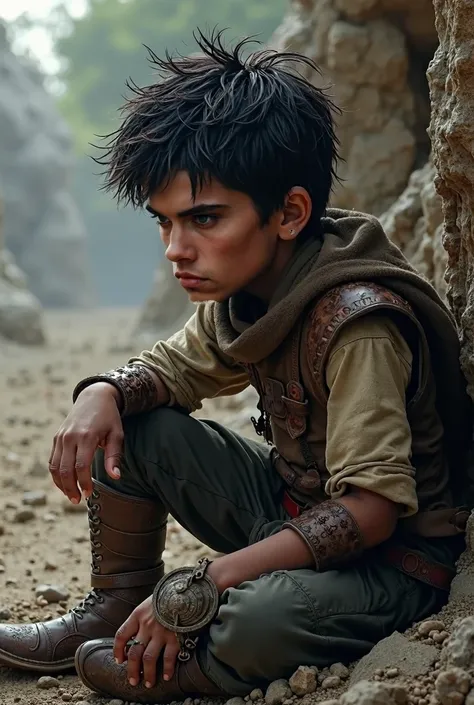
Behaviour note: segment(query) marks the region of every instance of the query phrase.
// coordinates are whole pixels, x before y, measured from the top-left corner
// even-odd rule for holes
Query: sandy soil
[[[77,312],[47,314],[48,344],[42,349],[23,348],[7,343],[0,343],[1,376],[0,386],[0,621],[6,621],[1,612],[7,610],[11,613],[10,622],[24,622],[55,617],[82,599],[89,587],[89,557],[87,516],[83,502],[79,511],[71,512],[71,506],[51,482],[47,466],[52,438],[71,405],[71,391],[77,381],[87,375],[123,364],[136,349],[130,345],[129,335],[137,313],[132,310],[102,310],[91,313]],[[45,691],[36,688],[39,675],[22,673],[0,667],[0,704],[42,705],[69,701],[68,696],[98,703],[73,675],[63,675],[61,690]],[[197,556],[205,552],[202,545],[177,525],[166,550],[166,562],[169,569],[195,561]],[[36,605],[35,586],[42,583],[55,584],[65,587],[71,595],[66,602],[44,606]],[[26,507],[23,503],[23,493],[34,490],[44,491],[45,505]],[[31,518],[23,521],[19,511],[30,510]]]

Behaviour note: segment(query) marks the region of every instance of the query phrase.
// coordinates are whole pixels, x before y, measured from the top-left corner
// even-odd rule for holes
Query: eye
[[[159,227],[163,227],[168,225],[171,222],[166,217],[159,214],[152,214],[152,219],[156,220]]]
[[[219,218],[215,215],[205,214],[194,215],[194,220],[197,225],[202,226],[206,226],[213,225],[218,219]]]

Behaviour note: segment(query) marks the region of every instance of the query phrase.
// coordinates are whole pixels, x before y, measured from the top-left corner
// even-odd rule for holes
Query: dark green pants
[[[292,571],[280,570],[228,590],[223,595],[219,612],[206,640],[200,642],[199,660],[207,675],[228,693],[239,695],[247,693],[251,687],[290,675],[300,665],[326,666],[339,661],[347,663],[359,658],[381,639],[438,610],[446,598],[444,594],[384,564],[375,548],[350,568],[319,573],[309,568]],[[159,498],[179,522],[196,537],[216,551],[229,553],[277,532],[287,516],[282,506],[283,482],[270,465],[268,447],[243,438],[214,422],[198,420],[170,409],[158,410],[126,420],[122,478],[118,482],[108,479],[99,455],[95,463],[95,476],[102,482],[129,495]],[[454,561],[461,549],[458,541],[436,539],[424,547],[436,559],[448,564]]]

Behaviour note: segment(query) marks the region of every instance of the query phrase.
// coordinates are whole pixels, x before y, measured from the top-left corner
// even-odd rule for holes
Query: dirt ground
[[[135,310],[103,310],[91,312],[67,312],[47,314],[48,343],[43,349],[30,349],[0,342],[1,375],[0,380],[0,622],[10,613],[9,623],[53,618],[82,599],[89,587],[89,569],[88,526],[84,503],[75,512],[50,480],[47,465],[52,438],[71,406],[71,392],[76,382],[85,376],[123,364],[137,348],[130,345],[130,335],[136,316]],[[75,675],[64,675],[60,690],[40,690],[36,685],[40,674],[27,674],[0,667],[0,705],[42,705],[69,701],[67,696],[92,702],[90,692],[83,689]],[[168,569],[195,561],[199,555],[207,552],[198,541],[176,525],[170,536],[165,557]],[[68,601],[41,606],[36,603],[35,587],[44,583],[62,586],[70,593]],[[42,491],[44,504],[30,507],[23,504],[24,492]]]

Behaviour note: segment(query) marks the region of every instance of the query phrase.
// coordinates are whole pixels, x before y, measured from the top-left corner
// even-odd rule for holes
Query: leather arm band
[[[364,542],[362,534],[358,525],[351,513],[339,502],[332,500],[327,500],[305,511],[299,516],[283,524],[282,529],[289,528],[297,532],[304,540],[308,546],[313,556],[316,569],[322,572],[351,561],[360,556],[364,549]]]
[[[121,416],[124,417],[149,411],[157,406],[157,388],[153,378],[145,366],[141,365],[126,365],[110,371],[86,378],[77,384],[73,392],[73,402],[75,402],[82,391],[93,383],[106,382],[112,385],[120,392],[122,403]]]

